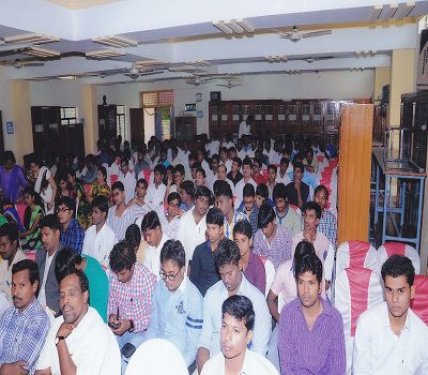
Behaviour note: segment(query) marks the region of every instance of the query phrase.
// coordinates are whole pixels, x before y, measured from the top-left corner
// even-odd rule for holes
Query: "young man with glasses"
[[[152,304],[152,313],[149,327],[146,333],[146,339],[157,338],[162,338],[170,341],[176,346],[182,355],[188,367],[195,362],[200,333],[202,329],[203,321],[203,299],[197,288],[188,278],[185,271],[185,252],[182,245],[179,241],[167,240],[163,246],[160,256],[161,265],[159,275],[161,279],[156,283]]]
[[[56,212],[57,213],[58,219],[61,225],[61,247],[68,247],[72,248],[75,252],[80,254],[82,250],[84,237],[85,234],[83,229],[74,217],[76,208],[76,203],[71,197],[66,196],[59,198]]]

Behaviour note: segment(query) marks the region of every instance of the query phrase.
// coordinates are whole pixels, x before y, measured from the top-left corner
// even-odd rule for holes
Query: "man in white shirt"
[[[80,270],[75,270],[63,278],[60,285],[61,297],[60,304],[62,315],[55,319],[48,335],[37,366],[39,370],[35,374],[40,375],[50,374],[55,375],[74,373],[88,375],[92,374],[115,375],[121,374],[121,360],[119,347],[113,334],[96,311],[88,305],[89,295],[89,283],[85,274]]]
[[[250,183],[254,186],[255,190],[257,188],[257,184],[252,177],[252,173],[253,165],[251,160],[249,157],[245,157],[242,163],[242,171],[243,177],[240,181],[236,183],[235,188],[235,207],[239,207],[241,205],[243,198],[243,190],[244,186],[248,183]]]
[[[220,332],[222,324],[221,304],[229,297],[235,295],[242,295],[247,297],[251,301],[255,311],[255,319],[254,334],[251,339],[249,344],[249,348],[263,356],[266,354],[272,327],[272,323],[264,295],[246,279],[240,269],[240,252],[238,247],[235,242],[225,238],[219,245],[215,257],[215,264],[220,274],[221,280],[208,289],[204,299],[204,321],[199,343],[197,362],[199,374],[208,359],[220,352]]]
[[[160,254],[163,246],[165,242],[169,239],[163,231],[160,222],[158,215],[155,211],[149,211],[144,217],[142,221],[141,228],[142,233],[144,238],[148,245],[145,251],[143,264],[156,276],[158,281],[160,277]]]
[[[253,121],[253,117],[252,115],[248,115],[247,118],[240,123],[239,128],[238,137],[240,138],[244,135],[251,135],[251,126]]]
[[[278,371],[274,367],[265,357],[257,353],[250,351],[246,346],[252,341],[255,318],[255,314],[252,303],[247,297],[239,295],[233,295],[224,301],[222,308],[222,324],[220,333],[221,341],[221,351],[206,362],[203,368],[201,375],[220,375],[232,373],[249,374],[278,375]]]
[[[123,183],[125,190],[125,204],[127,204],[133,199],[135,194],[136,180],[135,172],[129,168],[129,162],[126,158],[122,158],[120,166],[121,170],[120,174],[119,175],[119,180]]]
[[[207,228],[205,219],[208,209],[213,203],[214,198],[210,190],[204,186],[196,188],[194,201],[196,205],[183,214],[178,225],[177,238],[182,244],[186,253],[186,260],[190,263],[196,246],[206,241],[206,237],[205,233]]]
[[[90,256],[98,260],[103,267],[107,268],[109,261],[109,255],[112,248],[118,241],[113,231],[106,222],[107,215],[109,207],[108,198],[104,196],[98,195],[94,197],[91,203],[92,213],[92,226],[86,230],[83,245],[82,254]]]
[[[428,374],[428,328],[425,324],[410,308],[410,304],[415,292],[414,280],[415,270],[409,258],[398,255],[393,255],[383,264],[381,273],[384,285],[384,294],[387,302],[375,306],[361,315],[358,321],[354,343],[353,364],[353,375],[367,374],[386,375],[393,375]]]
[[[163,205],[166,190],[166,186],[163,182],[164,177],[166,173],[166,169],[164,165],[158,164],[154,167],[153,174],[154,178],[153,183],[149,184],[149,185],[145,199],[146,203],[153,209],[157,208],[159,205]]]

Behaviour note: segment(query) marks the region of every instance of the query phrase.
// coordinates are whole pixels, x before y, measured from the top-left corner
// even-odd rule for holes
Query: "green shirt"
[[[89,305],[95,309],[99,314],[106,323],[107,321],[107,309],[109,289],[109,284],[106,272],[101,266],[99,262],[95,258],[88,256],[83,256],[86,261],[86,266],[84,271],[89,281]]]

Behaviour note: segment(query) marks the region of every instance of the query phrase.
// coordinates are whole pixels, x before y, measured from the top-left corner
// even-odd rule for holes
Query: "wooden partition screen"
[[[348,240],[357,240],[368,241],[370,194],[370,180],[372,145],[372,132],[374,107],[370,104],[347,104],[342,107],[339,135],[339,156],[338,191],[338,244]]]

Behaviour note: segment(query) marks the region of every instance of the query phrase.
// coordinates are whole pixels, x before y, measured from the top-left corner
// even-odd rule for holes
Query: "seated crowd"
[[[66,375],[71,374],[124,375],[139,346],[153,339],[167,340],[179,351],[190,374],[214,375],[221,374],[300,374],[343,375],[352,367],[352,374],[428,374],[428,328],[409,306],[415,292],[415,268],[406,256],[392,255],[381,267],[385,301],[364,312],[358,320],[351,366],[347,357],[343,319],[334,305],[335,262],[337,221],[334,210],[329,210],[329,196],[335,189],[319,184],[319,174],[329,155],[321,152],[316,140],[261,139],[243,135],[236,146],[227,139],[221,142],[214,136],[195,152],[190,152],[186,144],[180,148],[174,140],[162,142],[152,138],[147,146],[116,142],[114,150],[100,142],[97,154],[82,159],[60,158],[50,169],[35,155],[28,156],[27,171],[17,165],[12,152],[5,152],[0,170],[0,184],[3,199],[0,222],[0,374]]]

